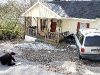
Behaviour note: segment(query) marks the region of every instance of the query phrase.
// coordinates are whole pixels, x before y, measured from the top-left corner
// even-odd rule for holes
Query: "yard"
[[[21,65],[9,67],[10,66],[4,66],[0,64],[0,75],[23,75],[24,72],[24,75],[100,75],[100,63],[99,61],[87,60],[79,60],[78,57],[75,45],[71,44],[61,43],[63,44],[53,45],[41,42],[32,42],[20,40],[17,41],[1,41],[0,44],[0,56],[7,52],[9,52],[13,51],[17,53],[16,57],[15,58],[16,60],[21,62],[22,63]]]

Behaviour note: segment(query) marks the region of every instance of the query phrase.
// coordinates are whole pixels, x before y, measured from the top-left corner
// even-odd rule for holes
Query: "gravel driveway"
[[[22,75],[24,72],[24,75],[100,75],[100,61],[86,60],[79,60],[78,58],[76,49],[74,45],[71,45],[64,43],[57,45],[52,45],[44,43],[38,42],[23,42],[25,41],[20,42],[16,41],[12,42],[6,41],[8,42],[1,42],[0,47],[1,52],[0,54],[4,53],[5,52],[9,52],[13,51],[17,53],[16,59],[20,61],[22,64],[23,62],[23,64],[16,66],[11,67],[5,66],[4,66],[0,64],[0,75]]]

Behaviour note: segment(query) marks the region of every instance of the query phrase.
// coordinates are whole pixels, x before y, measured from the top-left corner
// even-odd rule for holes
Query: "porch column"
[[[57,43],[59,42],[59,32],[58,34],[58,38]]]
[[[62,29],[61,22],[62,24],[61,19],[59,19],[57,25],[58,23],[59,30],[58,34],[58,38],[57,42],[59,42],[60,38],[60,33],[62,33]]]
[[[37,18],[37,22],[36,33],[36,37],[38,34],[38,16]]]

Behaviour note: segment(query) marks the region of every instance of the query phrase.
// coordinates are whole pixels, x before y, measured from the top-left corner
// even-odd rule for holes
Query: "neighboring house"
[[[30,17],[31,19],[31,24],[29,25],[34,26],[36,26],[37,30],[36,28],[36,34],[41,34],[45,29],[43,28],[47,27],[49,33],[48,35],[52,34],[53,35],[58,36],[56,37],[59,41],[59,38],[61,38],[60,34],[61,36],[62,34],[60,33],[64,33],[69,31],[71,33],[76,33],[76,31],[80,28],[96,28],[100,30],[99,27],[100,29],[100,7],[99,9],[100,5],[100,2],[98,1],[65,1],[67,2],[63,1],[58,2],[60,1],[57,2],[52,2],[42,3],[38,2],[35,4],[25,12],[21,15],[25,17]],[[26,27],[27,27],[28,27],[28,24],[25,22]],[[29,31],[27,29],[27,28],[26,29],[27,31],[28,33]],[[50,36],[46,37],[46,40],[48,37]]]

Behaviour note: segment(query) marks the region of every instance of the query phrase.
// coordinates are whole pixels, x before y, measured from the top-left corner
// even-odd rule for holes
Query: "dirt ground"
[[[48,71],[52,72],[57,73],[57,75],[84,75],[100,75],[100,61],[88,60],[85,59],[81,60],[78,59],[77,49],[74,44],[69,44],[65,43],[54,45],[52,45],[44,43],[39,42],[37,43],[33,42],[15,41],[11,42],[7,41],[9,42],[3,42],[0,44],[1,50],[2,51],[4,51],[6,47],[7,50],[7,46],[9,50],[8,51],[12,50],[17,53],[17,56],[16,57],[21,59],[30,60],[28,61],[36,63],[41,64],[40,68],[45,69],[43,70]],[[22,44],[23,43],[25,44]],[[49,47],[51,48],[48,48]]]
[[[98,75],[98,72],[100,75],[100,71],[97,69],[91,67],[96,67],[100,68],[100,61],[88,60],[85,59],[81,60],[78,58],[77,49],[77,48],[72,47],[75,45],[71,44],[63,43],[61,44],[55,45],[57,49],[58,48],[60,49],[58,50],[46,50],[44,49],[36,51],[34,50],[23,50],[23,52],[21,56],[19,57],[24,58],[25,58],[31,61],[36,62],[37,62],[43,65],[43,67],[41,68],[47,69],[45,70],[56,72],[61,74],[68,75],[68,74],[71,75],[84,75],[84,74],[86,75],[87,74],[91,75],[89,74],[94,74],[96,73],[92,71],[92,70],[96,70]],[[90,71],[89,71],[86,73],[87,69],[88,66],[89,69],[93,69]]]

